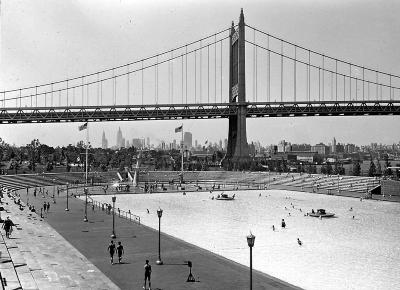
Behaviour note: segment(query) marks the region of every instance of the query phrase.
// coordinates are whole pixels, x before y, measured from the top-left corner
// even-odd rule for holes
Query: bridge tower
[[[230,103],[237,106],[237,116],[229,116],[228,148],[227,148],[226,161],[231,164],[234,168],[240,169],[242,168],[242,164],[249,160],[249,151],[247,142],[246,125],[246,114],[247,110],[246,99],[245,70],[245,27],[243,10],[242,8],[237,29],[235,31],[234,23],[232,22],[230,37],[229,86],[229,97]]]

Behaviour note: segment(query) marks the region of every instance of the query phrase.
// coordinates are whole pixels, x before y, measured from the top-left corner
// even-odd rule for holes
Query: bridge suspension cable
[[[245,28],[251,30],[252,40],[246,38],[246,44],[252,46],[253,51],[261,50],[266,58],[266,67],[259,69],[254,59],[260,58],[260,54],[254,52],[253,61],[253,83],[256,83],[258,78],[265,79],[262,75],[266,75],[266,85],[260,90],[264,90],[267,102],[277,101],[276,95],[280,97],[280,101],[297,101],[304,100],[311,101],[320,100],[325,101],[329,99],[333,101],[352,100],[360,100],[364,101],[374,99],[370,94],[372,86],[376,88],[375,99],[383,97],[388,100],[395,100],[400,99],[400,76],[370,68],[324,54],[275,36],[247,24]],[[256,99],[255,89],[253,84],[253,94]],[[304,71],[298,67],[304,67]],[[287,66],[289,60],[291,65]],[[300,93],[304,90],[305,94]],[[280,64],[277,64],[279,58]]]
[[[112,104],[116,105],[125,103],[129,105],[137,103],[138,99],[134,98],[135,92],[141,89],[141,104],[152,103],[151,97],[145,95],[145,86],[152,86],[155,91],[154,99],[156,103],[161,102],[167,103],[176,101],[174,97],[177,78],[172,77],[175,73],[173,62],[180,58],[182,62],[182,78],[186,82],[181,84],[181,95],[185,94],[185,103],[192,101],[188,94],[193,92],[197,101],[203,102],[203,83],[204,71],[202,67],[203,63],[203,49],[208,51],[208,65],[212,63],[210,59],[210,47],[214,46],[215,53],[214,60],[215,67],[213,76],[209,76],[211,67],[207,68],[207,81],[209,86],[212,79],[216,90],[217,84],[217,79],[221,78],[220,87],[222,101],[223,89],[222,83],[224,63],[228,63],[222,52],[223,42],[228,40],[229,29],[225,29],[216,33],[170,50],[123,65],[117,66],[96,72],[49,83],[4,91],[0,92],[3,96],[0,100],[2,107],[12,107],[11,101],[15,101],[15,107],[27,106],[26,98],[31,101],[30,106],[78,106],[91,105],[103,105],[107,95]],[[146,77],[146,71],[154,66],[155,74],[154,82]],[[137,72],[141,72],[141,79],[138,86],[135,85]],[[189,66],[195,66],[195,76],[190,75]],[[168,84],[169,90],[162,90],[162,100],[160,93],[160,87]],[[218,44],[221,48],[221,53],[218,58],[216,52]],[[219,61],[220,76],[217,76],[217,61]],[[166,74],[161,66],[165,67],[169,66],[169,70]],[[189,84],[189,79],[195,83],[194,87]],[[189,60],[190,55],[194,56],[195,61]],[[196,56],[200,52],[200,61]],[[164,77],[160,78],[161,69]],[[53,98],[58,94],[58,100]],[[31,100],[35,96],[35,103]],[[126,94],[126,98],[120,98]],[[91,91],[95,92],[92,97]],[[93,86],[97,87],[93,91]],[[198,89],[200,94],[198,99]]]

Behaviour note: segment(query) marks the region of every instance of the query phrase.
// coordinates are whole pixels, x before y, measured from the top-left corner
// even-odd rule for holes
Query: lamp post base
[[[65,208],[65,211],[69,211],[69,208]]]
[[[156,261],[156,264],[159,265],[163,265],[163,261],[160,259]]]
[[[88,221],[87,217],[84,217],[83,221],[85,222],[89,222]]]
[[[117,238],[116,237],[116,235],[114,233],[109,236],[113,239]]]

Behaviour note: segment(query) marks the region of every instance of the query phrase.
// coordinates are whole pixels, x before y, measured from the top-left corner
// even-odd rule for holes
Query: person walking
[[[117,248],[118,262],[121,263],[122,256],[124,253],[124,249],[120,241],[119,240]]]
[[[4,228],[6,235],[7,238],[11,238],[10,237],[12,231],[12,227],[14,226],[14,224],[11,219],[10,219],[8,215],[7,218],[4,222],[2,227]]]
[[[149,264],[149,260],[146,260],[146,262],[144,266],[145,272],[144,284],[143,289],[146,289],[146,282],[148,279],[149,286],[148,290],[151,290],[151,265]]]
[[[108,251],[110,256],[110,263],[113,264],[114,264],[113,259],[113,255],[114,257],[116,247],[115,246],[114,241],[113,243],[112,239],[108,247]]]
[[[47,203],[47,212],[49,212],[50,207],[50,203],[48,201]]]

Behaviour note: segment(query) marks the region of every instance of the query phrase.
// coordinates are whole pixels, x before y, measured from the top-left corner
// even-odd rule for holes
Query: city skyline
[[[316,3],[304,0],[295,3],[287,1],[246,2],[234,1],[227,5],[224,1],[179,3],[174,1],[159,3],[155,1],[130,3],[121,1],[114,5],[100,1],[95,5],[85,2],[67,2],[37,1],[1,2],[1,52],[0,89],[18,88],[63,79],[129,62],[186,43],[230,25],[232,19],[236,23],[241,7],[248,23],[265,29],[276,35],[327,54],[347,59],[366,66],[393,73],[400,72],[400,57],[397,51],[399,40],[397,36],[400,22],[394,11],[398,11],[400,4],[395,1],[387,1],[383,3],[351,1],[335,1],[334,5],[326,0]],[[400,116],[367,116],[363,117],[312,117],[247,119],[248,141],[258,140],[264,144],[275,144],[284,138],[293,142],[316,144],[320,142],[326,143],[334,136],[347,142],[362,145],[376,142],[386,144],[397,143],[400,138],[400,131],[395,129]],[[227,138],[228,120],[177,120],[173,121],[150,121],[90,123],[90,140],[94,146],[100,147],[103,129],[107,134],[119,127],[130,135],[150,136],[153,140],[170,142],[176,138],[172,129],[181,124],[195,135],[199,141],[211,140],[216,141]],[[49,145],[68,145],[85,139],[84,133],[77,133],[78,123],[65,124],[24,124],[0,126],[0,136],[10,144],[24,145],[36,138]]]

